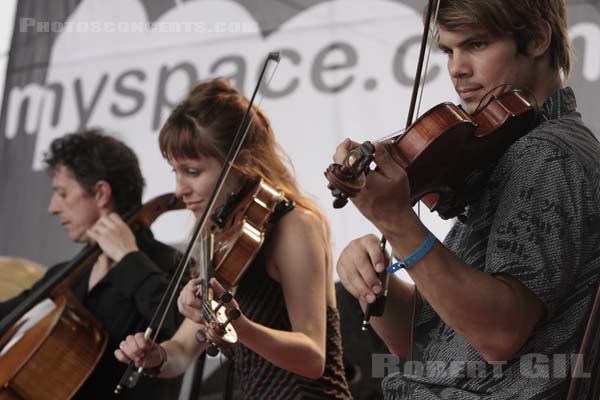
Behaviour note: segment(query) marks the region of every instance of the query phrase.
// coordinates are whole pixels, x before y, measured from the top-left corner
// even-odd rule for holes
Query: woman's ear
[[[235,161],[236,164],[243,167],[244,166],[248,165],[250,163],[251,157],[250,150],[249,150],[245,148],[240,150]]]
[[[115,211],[112,208],[112,189],[109,183],[105,180],[98,180],[94,186],[94,198],[99,209],[102,209],[110,211]]]
[[[538,26],[535,35],[529,44],[529,54],[536,58],[542,57],[547,52],[550,47],[552,38],[552,30],[551,26],[548,21],[543,19]]]

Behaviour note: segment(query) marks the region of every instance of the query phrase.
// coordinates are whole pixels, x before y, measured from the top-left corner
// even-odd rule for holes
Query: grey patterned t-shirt
[[[495,166],[479,195],[469,206],[465,223],[457,222],[446,238],[445,245],[467,264],[491,274],[509,274],[517,278],[545,303],[549,311],[547,318],[535,329],[532,336],[514,358],[501,365],[490,366],[473,347],[443,322],[432,307],[426,302],[415,324],[413,359],[417,362],[405,365],[400,372],[389,376],[382,382],[386,399],[565,399],[572,354],[576,353],[599,278],[600,266],[600,143],[583,124],[571,88],[563,88],[547,99],[543,106],[542,122],[533,130],[513,144]]]

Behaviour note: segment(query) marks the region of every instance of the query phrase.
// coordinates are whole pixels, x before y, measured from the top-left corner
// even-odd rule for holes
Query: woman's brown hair
[[[184,101],[175,108],[160,131],[159,138],[160,150],[165,158],[182,159],[196,159],[206,156],[213,157],[223,162],[226,157],[249,101],[224,79],[215,79],[197,84],[190,92]],[[245,175],[252,178],[261,177],[270,184],[285,191],[287,197],[301,207],[313,213],[324,223],[326,236],[330,236],[325,216],[313,202],[301,194],[294,176],[282,160],[289,160],[275,139],[269,120],[259,108],[253,105],[251,118],[252,122],[242,145],[242,149],[248,149],[244,156],[244,162],[236,164],[236,168]]]

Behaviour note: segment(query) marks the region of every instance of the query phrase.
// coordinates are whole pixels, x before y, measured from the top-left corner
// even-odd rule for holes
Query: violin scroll
[[[328,187],[335,198],[333,205],[336,209],[344,207],[347,204],[348,198],[356,196],[364,187],[366,183],[366,174],[370,165],[374,158],[375,148],[371,142],[367,141],[356,148],[350,151],[344,160],[342,164],[332,163],[324,173],[329,182]]]
[[[229,292],[224,292],[220,297],[218,302],[211,300],[211,307],[203,307],[202,311],[207,324],[205,328],[196,332],[196,340],[200,343],[209,343],[206,351],[208,355],[215,357],[221,348],[226,349],[237,343],[237,335],[234,328],[229,324],[241,316],[241,311],[237,308],[233,308],[225,309],[223,306],[229,303],[233,299],[233,295]]]

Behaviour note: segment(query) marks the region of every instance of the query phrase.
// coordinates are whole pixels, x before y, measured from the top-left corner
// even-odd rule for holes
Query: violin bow
[[[421,84],[421,75],[422,75],[431,21],[435,0],[429,0],[427,10],[422,37],[418,61],[408,113],[406,123],[406,129],[412,125],[417,104],[417,99],[419,92],[419,87]],[[366,331],[369,324],[370,316],[382,316],[384,312],[389,282],[389,273],[385,271],[378,274],[380,281],[382,281],[383,290],[373,303],[367,303],[364,313],[361,330]],[[380,241],[381,250],[385,253],[385,248],[388,240],[382,235]],[[439,0],[437,4],[439,8]]]

